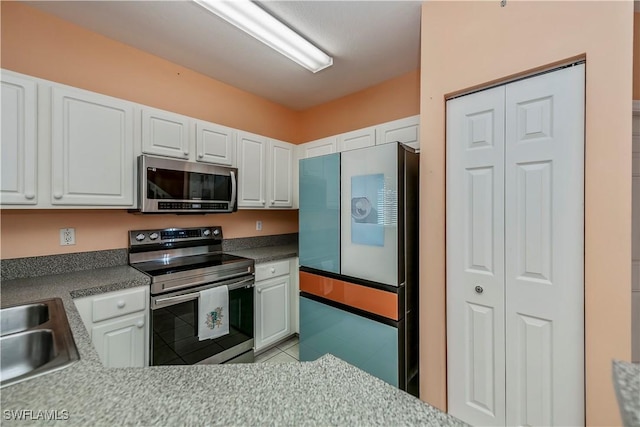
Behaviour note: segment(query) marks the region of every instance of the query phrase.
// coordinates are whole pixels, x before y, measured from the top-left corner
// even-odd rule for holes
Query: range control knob
[[[137,234],[135,238],[136,238],[137,241],[141,241],[145,239],[145,237],[146,237],[144,233],[141,233]]]
[[[218,229],[214,229],[213,231],[213,235],[215,236],[219,236],[220,234],[220,230]]]
[[[203,234],[206,238],[207,237],[211,235],[211,230],[207,229],[206,228],[203,232]]]
[[[154,232],[150,234],[149,237],[152,240],[156,240],[159,236],[159,234],[155,232]]]

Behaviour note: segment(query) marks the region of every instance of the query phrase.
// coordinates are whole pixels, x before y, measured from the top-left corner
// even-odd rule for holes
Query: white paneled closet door
[[[498,87],[447,102],[447,254],[448,392],[449,412],[461,419],[474,424],[486,426],[505,424],[504,261],[504,153],[505,87]]]
[[[449,101],[447,124],[447,275],[449,408],[452,414],[474,425],[584,425],[584,65],[578,65]],[[491,144],[484,144],[502,155],[503,175],[496,165],[492,167],[493,197],[499,197],[501,187],[503,205],[492,201],[495,211],[479,211],[469,188],[470,175],[477,174],[478,167],[463,157],[478,138],[464,126],[491,110]],[[475,234],[464,230],[472,230],[482,221],[493,226],[484,229],[493,236],[492,256],[499,256],[495,247],[504,248],[501,260],[493,262],[494,270],[488,272],[502,296],[498,298],[469,273],[477,267],[467,261],[477,248]],[[500,89],[503,95],[504,125],[496,117],[498,107],[482,110],[480,98],[488,103],[494,102]],[[492,330],[497,336],[476,333],[486,327],[487,320],[476,315],[482,306],[495,324]],[[493,341],[494,354],[477,351],[479,338]],[[482,393],[495,396],[494,408],[477,403]],[[492,222],[483,218],[492,214]],[[503,138],[499,138],[501,125]]]

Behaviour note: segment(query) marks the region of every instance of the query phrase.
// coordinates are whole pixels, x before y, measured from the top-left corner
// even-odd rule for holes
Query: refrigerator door
[[[394,286],[398,285],[398,144],[391,143],[341,153],[341,200],[343,208],[341,214],[341,274]]]
[[[299,263],[303,266],[334,273],[340,273],[340,153],[299,160]]]
[[[398,329],[362,316],[351,313],[305,297],[300,297],[300,361],[313,361],[327,353],[331,354],[397,387],[399,386],[398,367],[399,362],[398,347]]]

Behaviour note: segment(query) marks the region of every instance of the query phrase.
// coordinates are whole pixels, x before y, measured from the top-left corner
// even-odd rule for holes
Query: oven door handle
[[[191,293],[172,297],[157,299],[155,300],[154,304],[156,305],[161,304],[165,302],[171,302],[186,301],[196,299],[199,297],[199,292],[194,292],[196,293]]]
[[[232,283],[228,285],[228,290],[234,290],[243,287],[245,287],[245,284],[251,282],[252,286],[254,282],[254,278],[252,277],[241,281]]]
[[[156,299],[154,303],[156,305],[161,304],[167,302],[174,302],[187,301],[199,298],[200,292],[194,292],[192,293],[164,298]],[[227,285],[229,291],[244,287],[246,283],[254,284],[254,279],[253,277],[246,279],[241,281],[232,283]],[[251,285],[246,285],[249,287]]]

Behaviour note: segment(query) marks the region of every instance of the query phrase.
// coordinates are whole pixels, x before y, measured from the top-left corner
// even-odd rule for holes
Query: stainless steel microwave
[[[230,167],[168,159],[145,155],[140,155],[138,159],[138,213],[173,213],[180,214],[229,213],[237,210],[237,169]]]

